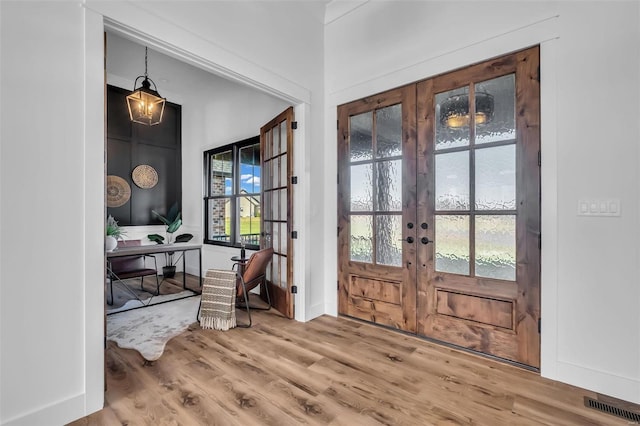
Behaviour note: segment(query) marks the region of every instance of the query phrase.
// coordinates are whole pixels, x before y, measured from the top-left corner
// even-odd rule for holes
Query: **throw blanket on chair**
[[[201,300],[201,309],[200,324],[203,329],[213,329],[226,331],[232,328],[236,327],[235,302],[237,276],[235,271],[209,269],[206,273],[202,289]]]

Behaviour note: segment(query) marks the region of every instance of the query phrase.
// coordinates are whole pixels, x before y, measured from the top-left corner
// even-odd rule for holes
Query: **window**
[[[261,219],[260,214],[260,194],[261,190],[260,181],[261,176],[260,163],[260,148],[259,135],[233,144],[211,150],[204,153],[206,186],[204,199],[205,213],[205,243],[237,247],[244,245],[248,248],[259,248]]]

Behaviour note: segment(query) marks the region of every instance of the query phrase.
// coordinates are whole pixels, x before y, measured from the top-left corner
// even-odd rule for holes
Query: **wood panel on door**
[[[415,267],[415,207],[415,167],[416,125],[415,84],[344,105],[339,107],[338,191],[339,313],[408,331],[415,331],[416,318]]]
[[[538,161],[540,148],[539,81],[539,49],[535,47],[418,83],[418,221],[426,223],[427,228],[418,233],[418,239],[427,238],[428,244],[418,243],[418,334],[539,368],[540,356],[540,339],[538,325],[540,314],[540,174]]]
[[[267,288],[274,308],[290,319],[294,317],[294,299],[291,294],[293,283],[293,247],[291,234],[293,217],[293,199],[291,178],[293,169],[293,130],[294,114],[292,106],[260,128],[260,133],[263,179],[261,183],[262,190],[261,205],[262,230],[261,235],[261,248],[273,247],[274,251],[273,258],[267,272]]]

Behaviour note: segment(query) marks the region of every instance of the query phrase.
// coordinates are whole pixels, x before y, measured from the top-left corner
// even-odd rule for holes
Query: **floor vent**
[[[629,421],[636,422],[640,423],[640,413],[631,411],[621,408],[615,406],[611,404],[602,402],[585,396],[584,399],[584,404],[586,407],[623,418]]]

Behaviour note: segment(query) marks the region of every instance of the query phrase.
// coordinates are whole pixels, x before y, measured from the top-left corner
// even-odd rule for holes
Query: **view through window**
[[[205,212],[206,230],[205,243],[239,247],[243,245],[249,248],[259,248],[261,214],[260,207],[261,178],[260,159],[260,148],[259,135],[236,143],[213,149],[204,153],[205,167],[205,180],[207,184],[205,190]]]

